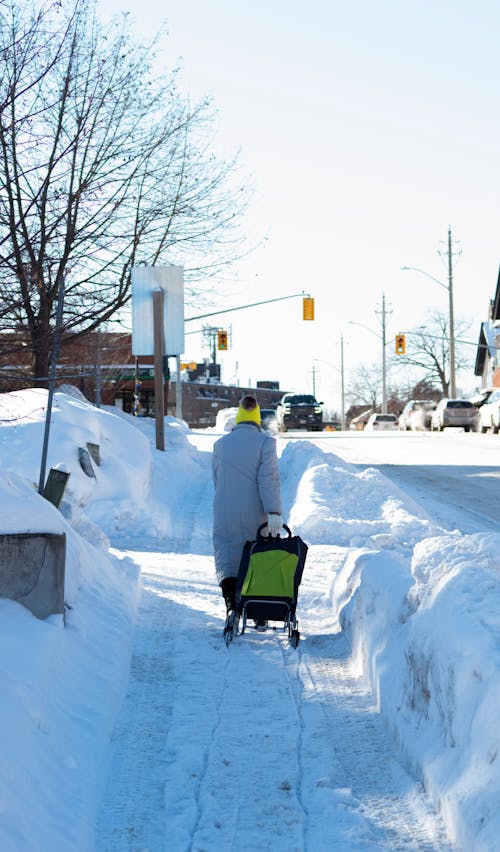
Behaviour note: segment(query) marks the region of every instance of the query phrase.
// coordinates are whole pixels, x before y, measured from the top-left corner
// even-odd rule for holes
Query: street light
[[[421,268],[406,266],[400,267],[404,271],[415,271],[420,273],[432,280],[448,291],[449,301],[449,347],[450,369],[450,398],[456,398],[456,376],[455,353],[454,313],[453,300],[453,279],[452,256],[452,247],[451,230],[449,227],[448,232],[448,284],[444,283]]]

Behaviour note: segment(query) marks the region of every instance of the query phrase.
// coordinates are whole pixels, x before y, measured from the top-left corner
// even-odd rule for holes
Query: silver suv
[[[431,430],[436,430],[441,431],[447,427],[463,427],[466,432],[474,430],[477,414],[477,410],[471,401],[462,399],[445,399],[440,401],[432,414],[431,425]]]

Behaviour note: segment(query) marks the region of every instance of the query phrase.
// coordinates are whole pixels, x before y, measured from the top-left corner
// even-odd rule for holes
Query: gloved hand
[[[283,526],[283,517],[279,514],[269,513],[267,516],[267,534],[275,537],[279,535]]]

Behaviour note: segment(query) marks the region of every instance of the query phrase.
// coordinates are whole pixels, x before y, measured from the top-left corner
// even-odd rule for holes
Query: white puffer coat
[[[219,583],[227,577],[237,577],[244,542],[255,539],[258,527],[267,520],[267,513],[281,514],[280,484],[275,439],[261,431],[254,422],[241,422],[229,433],[221,438],[214,444],[213,459],[213,477],[215,489],[214,506],[213,541],[217,579]]]

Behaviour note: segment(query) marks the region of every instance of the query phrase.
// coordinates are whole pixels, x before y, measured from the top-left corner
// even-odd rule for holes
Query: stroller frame
[[[287,632],[289,641],[292,647],[296,648],[300,640],[300,633],[298,627],[298,623],[294,611],[295,607],[284,601],[279,601],[260,597],[258,598],[248,598],[241,604],[240,613],[240,622],[238,635],[243,635],[247,627],[247,622],[248,618],[261,619],[268,621],[282,621],[283,623],[281,628],[283,632]],[[283,610],[283,618],[278,618],[275,613],[278,607]],[[271,627],[275,631],[280,628],[275,625]],[[249,615],[249,607],[252,614],[253,615]],[[273,615],[268,615],[270,610]],[[259,629],[256,626],[252,629]]]
[[[297,648],[300,638],[296,613],[298,588],[300,584],[307,547],[302,540],[297,537],[292,538],[290,529],[284,525],[288,538],[270,538],[262,536],[262,531],[267,524],[263,524],[258,528],[256,541],[246,543],[242,556],[237,585],[237,609],[240,619],[238,635],[243,635],[248,627],[248,619],[270,622],[280,622],[282,632],[286,633],[292,647]],[[273,551],[281,554],[280,558],[296,560],[294,573],[281,589],[277,588],[269,594],[274,582],[269,587],[269,579],[257,578],[252,580],[245,591],[247,574],[254,554],[256,559],[268,557]],[[255,582],[259,587],[263,582],[262,594],[256,593]],[[279,577],[282,569],[290,571],[281,566],[277,569]],[[285,593],[285,588],[289,587],[293,583],[293,596],[290,588]],[[280,628],[275,625],[271,628],[276,631]],[[269,578],[269,573],[263,575]]]

